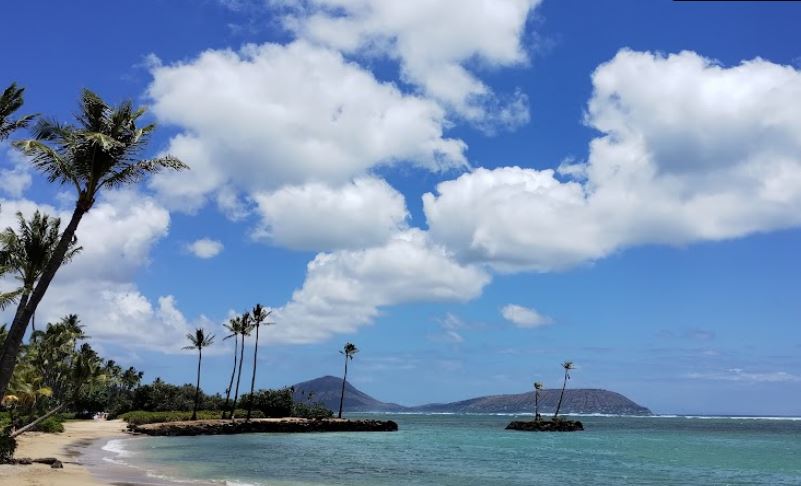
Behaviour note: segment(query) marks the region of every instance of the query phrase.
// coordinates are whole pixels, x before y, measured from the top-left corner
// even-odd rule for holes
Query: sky
[[[222,323],[258,302],[273,309],[274,325],[261,335],[257,387],[277,387],[343,371],[339,349],[349,340],[361,349],[349,370],[350,382],[378,399],[410,405],[529,390],[534,380],[560,387],[562,360],[576,362],[569,387],[612,389],[659,413],[801,415],[801,52],[797,30],[801,5],[790,2],[718,2],[531,0],[456,0],[389,2],[365,0],[141,0],[58,2],[10,0],[2,6],[6,24],[0,35],[0,86],[15,82],[26,88],[24,110],[69,122],[84,87],[114,103],[132,98],[159,127],[146,155],[173,154],[191,166],[190,172],[160,175],[100,198],[77,231],[84,252],[60,271],[37,312],[37,324],[77,312],[94,344],[104,355],[146,371],[145,380],[194,381],[195,354],[181,350],[186,332],[202,326],[218,336],[204,361],[203,389],[223,392],[232,362],[233,342],[223,340]],[[50,184],[7,145],[0,147],[0,228],[13,224],[15,212],[40,209],[67,219],[75,199],[69,188]]]

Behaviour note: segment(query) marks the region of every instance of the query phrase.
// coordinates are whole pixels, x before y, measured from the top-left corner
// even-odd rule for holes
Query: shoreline
[[[64,469],[55,469],[43,464],[21,465],[0,465],[0,486],[43,486],[52,485],[75,486],[101,486],[113,484],[99,479],[87,465],[85,459],[89,449],[100,443],[104,443],[111,439],[126,437],[124,422],[120,420],[108,421],[87,421],[69,421],[64,424],[65,432],[54,434],[32,432],[22,435],[19,439],[18,446],[15,456],[19,458],[24,457],[38,458],[45,457],[55,457],[62,461]]]

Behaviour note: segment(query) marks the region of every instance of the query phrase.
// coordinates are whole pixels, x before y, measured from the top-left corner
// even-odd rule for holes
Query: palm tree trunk
[[[226,400],[223,409],[221,418],[224,419],[226,418],[226,413],[230,398],[230,394],[232,390],[237,367],[238,338],[238,335],[235,335],[235,340],[234,359],[232,372],[228,387],[226,389]]]
[[[254,351],[253,360],[253,368],[251,384],[251,388],[248,402],[247,411],[246,422],[250,420],[251,416],[253,399],[254,394],[255,382],[257,367],[257,356],[259,336],[259,326],[257,323],[256,327],[256,331]]]
[[[556,409],[553,419],[554,420],[556,420],[561,407],[566,386],[567,376],[567,371],[565,371],[565,375],[563,383],[563,387],[562,387],[559,400]]]
[[[197,370],[196,391],[194,401],[193,412],[190,420],[197,420],[197,411],[199,399],[199,391],[201,370],[202,354],[202,347],[198,347],[199,355]]]
[[[65,403],[62,403],[42,416],[25,426],[20,428],[13,432],[10,436],[13,438],[18,436],[25,432],[44,420],[48,418],[62,409],[65,405]]]
[[[539,390],[535,390],[535,421],[539,421],[538,404],[539,394]]]
[[[3,347],[2,356],[0,360],[0,397],[4,395],[14,370],[18,353],[28,324],[42,299],[56,273],[60,267],[67,252],[80,222],[85,213],[90,209],[94,201],[81,195],[79,198],[70,221],[62,234],[58,244],[50,260],[47,264],[30,297],[24,305],[21,299],[16,313]]]
[[[342,418],[343,406],[344,400],[345,386],[347,377],[348,363],[349,356],[346,353],[345,358],[345,368],[343,380],[341,390],[341,395],[338,414],[338,418]]]
[[[235,414],[241,376],[242,370],[242,366],[244,359],[245,336],[243,335],[240,351],[239,367],[236,382],[235,394],[231,410],[231,416],[232,422],[235,418]]]

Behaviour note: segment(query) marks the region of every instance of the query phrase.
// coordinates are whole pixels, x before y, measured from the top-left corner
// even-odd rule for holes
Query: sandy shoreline
[[[40,464],[26,465],[0,465],[0,486],[95,486],[111,484],[93,477],[90,471],[80,462],[78,449],[89,445],[100,439],[125,437],[124,429],[126,425],[120,420],[111,421],[70,421],[65,423],[65,432],[58,434],[28,433],[20,436],[16,457],[56,457],[64,463],[64,469],[51,469],[50,466]]]

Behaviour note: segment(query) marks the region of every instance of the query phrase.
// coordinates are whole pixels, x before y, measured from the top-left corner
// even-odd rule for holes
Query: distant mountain
[[[412,412],[435,413],[532,413],[534,408],[534,392],[517,394],[484,396],[456,402],[428,404],[414,407],[407,407],[393,403],[382,402],[370,396],[347,383],[343,410],[350,412]],[[652,414],[649,409],[638,404],[618,393],[600,389],[568,389],[565,393],[561,413],[595,413],[629,415],[647,415]],[[294,385],[295,399],[299,401],[305,401],[311,392],[313,401],[319,401],[335,412],[338,410],[342,382],[341,378],[326,376]],[[542,390],[540,397],[540,412],[544,414],[553,413],[558,401],[560,390]]]
[[[294,391],[294,400],[299,401],[307,401],[309,393],[313,394],[310,401],[320,402],[336,413],[338,411],[342,384],[342,379],[331,376],[322,377],[293,385]],[[373,398],[352,386],[350,383],[346,383],[346,389],[343,410],[353,412],[389,412],[402,411],[407,408],[397,404],[382,402]]]
[[[580,413],[584,414],[595,413],[625,415],[650,415],[651,411],[618,393],[600,389],[567,389],[565,393],[560,413]],[[462,401],[440,404],[429,404],[413,408],[409,411],[416,411],[434,413],[533,413],[534,407],[534,391],[525,393],[487,396],[474,398]],[[540,399],[540,414],[554,413],[559,398],[560,390],[541,390]]]

